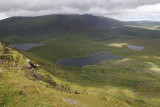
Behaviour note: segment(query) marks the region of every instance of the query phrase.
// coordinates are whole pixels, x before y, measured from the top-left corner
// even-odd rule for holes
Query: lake
[[[135,50],[143,50],[145,48],[143,46],[139,46],[131,45],[127,45],[128,48]]]
[[[57,63],[62,65],[65,66],[76,66],[80,68],[81,68],[85,65],[93,65],[97,64],[101,61],[104,60],[117,59],[121,59],[122,57],[110,54],[106,52],[96,52],[98,53],[94,53],[87,57],[79,58],[65,59],[64,59],[57,61]]]
[[[42,44],[32,43],[28,43],[26,44],[21,44],[13,45],[9,45],[10,47],[14,47],[18,49],[26,51],[27,50],[29,50],[34,47],[44,46],[46,44]]]

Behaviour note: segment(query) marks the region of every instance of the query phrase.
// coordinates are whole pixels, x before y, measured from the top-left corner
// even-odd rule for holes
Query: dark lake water
[[[81,68],[85,65],[94,65],[98,63],[103,60],[117,59],[121,59],[122,57],[114,55],[112,55],[106,52],[97,52],[99,53],[94,53],[87,57],[80,58],[66,59],[61,60],[57,61],[57,63],[62,65],[65,66],[76,66],[80,68]]]
[[[127,45],[128,48],[135,50],[143,50],[145,48],[143,46],[139,46],[131,45]]]
[[[26,43],[28,44],[23,44],[13,45],[9,45],[10,47],[14,47],[21,50],[25,50],[25,51],[30,49],[34,47],[44,46],[46,44],[42,44],[32,43]]]

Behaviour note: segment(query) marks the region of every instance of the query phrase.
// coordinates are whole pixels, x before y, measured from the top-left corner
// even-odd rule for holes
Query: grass
[[[146,104],[157,104],[160,102],[150,99],[159,97],[159,95],[153,91],[155,90],[159,90],[158,81],[159,73],[155,79],[155,74],[152,72],[155,72],[151,66],[148,62],[152,62],[158,64],[157,60],[155,57],[153,60],[152,56],[158,56],[160,51],[156,51],[159,40],[145,40],[135,38],[131,40],[127,38],[123,37],[121,38],[104,41],[84,41],[77,39],[76,43],[71,41],[70,42],[63,40],[62,41],[58,40],[59,42],[53,47],[53,51],[44,51],[47,53],[40,55],[44,59],[48,60],[45,55],[50,56],[48,53],[53,55],[54,58],[50,60],[54,63],[58,60],[62,58],[84,57],[94,52],[103,51],[107,51],[113,54],[124,57],[125,58],[119,61],[114,60],[101,62],[100,64],[88,66],[83,67],[81,70],[77,68],[71,67],[59,67],[61,74],[53,74],[59,77],[71,82],[74,88],[81,93],[88,93],[91,95],[105,96],[109,94],[109,96],[113,96],[119,99],[122,99],[126,102],[128,101],[124,100],[128,98],[134,100],[136,102],[129,101],[129,102],[134,104],[142,102]],[[116,47],[111,46],[110,44],[124,44],[130,44],[143,46],[146,48],[142,51],[138,51],[132,50],[123,45]],[[37,49],[33,49],[29,52],[33,52],[41,53]],[[157,65],[155,69],[158,70],[158,65]],[[115,90],[114,92],[110,92],[110,90]],[[60,50],[55,50],[56,47]],[[64,68],[66,70],[60,70]],[[43,47],[46,49],[47,46]],[[120,89],[122,91],[117,91]],[[117,96],[118,93],[120,97]],[[82,91],[85,89],[85,92]],[[117,43],[115,42],[120,41]]]
[[[48,41],[45,41],[46,45],[42,47],[33,48],[26,52],[21,52],[26,56],[31,59],[36,63],[42,65],[38,72],[44,76],[48,74],[52,76],[53,80],[58,84],[68,84],[72,91],[73,92],[69,93],[64,92],[52,87],[47,83],[43,81],[39,81],[35,79],[30,75],[26,76],[25,72],[22,68],[20,72],[12,71],[8,72],[8,71],[0,73],[0,100],[0,106],[24,106],[28,105],[33,106],[48,106],[46,107],[55,106],[69,106],[90,106],[90,107],[94,106],[98,107],[100,105],[103,107],[112,107],[116,106],[121,107],[127,106],[137,107],[156,106],[160,105],[160,93],[160,82],[159,84],[160,71],[159,70],[160,66],[159,62],[160,58],[160,39],[155,39],[149,40],[144,38],[132,37],[121,36],[118,38],[101,41],[95,40],[91,40],[85,37],[77,38],[78,37],[62,38],[64,39],[55,38]],[[74,67],[64,67],[55,63],[58,59],[64,59],[76,57],[84,57],[98,51],[106,51],[110,53],[116,55],[121,56],[124,58],[119,60],[115,60],[103,61],[98,64],[85,66],[81,69]],[[141,51],[137,51],[127,48],[126,44],[137,45],[146,47]],[[69,101],[71,100],[64,100],[67,99],[71,99],[80,103],[74,104]],[[21,59],[19,62],[19,66],[23,65],[23,61]],[[20,90],[24,92],[24,96],[19,94]],[[81,94],[74,94],[75,90],[76,91]],[[1,68],[5,67],[4,64]]]
[[[160,30],[159,28],[160,26],[138,26],[128,25],[124,25],[126,26],[138,28],[142,28],[152,30]]]

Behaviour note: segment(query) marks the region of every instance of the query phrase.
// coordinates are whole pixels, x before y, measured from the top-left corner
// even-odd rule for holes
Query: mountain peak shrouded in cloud
[[[91,14],[100,16],[104,16],[118,19],[123,20],[149,20],[160,21],[160,14],[159,16],[160,10],[160,1],[158,0],[66,0],[44,0],[46,1],[38,0],[15,0],[9,1],[11,0],[6,0],[4,1],[0,1],[0,19],[3,19],[8,17],[17,16],[35,16],[51,14]]]

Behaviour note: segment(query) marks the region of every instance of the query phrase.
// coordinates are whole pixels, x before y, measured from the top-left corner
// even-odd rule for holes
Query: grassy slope
[[[29,52],[23,52],[23,54],[30,58],[35,62],[41,65],[41,68],[37,72],[43,75],[52,75],[53,80],[58,84],[66,84],[71,87],[72,93],[62,92],[51,86],[47,83],[43,81],[39,81],[31,75],[26,75],[26,71],[21,68],[24,62],[22,57],[20,53],[17,55],[21,56],[19,60],[19,66],[5,71],[3,69],[7,68],[5,63],[0,65],[0,67],[3,72],[0,73],[1,78],[0,85],[0,105],[15,106],[44,106],[98,106],[100,105],[105,107],[116,106],[158,106],[160,103],[160,99],[159,95],[160,87],[159,81],[160,71],[159,65],[160,55],[159,47],[160,40],[156,39],[150,40],[142,38],[128,37],[122,37],[115,39],[111,39],[103,41],[90,40],[86,38],[73,38],[67,39],[65,38],[60,40],[57,38],[52,39],[54,40],[46,41],[47,45],[43,47],[32,48]],[[63,67],[54,63],[61,58],[83,57],[97,51],[107,51],[111,53],[116,55],[123,56],[123,59],[119,60],[102,61],[102,62],[96,65],[85,66],[81,69],[74,67]],[[142,51],[135,51],[127,48],[124,44],[128,44],[145,46],[145,49]],[[71,99],[75,101],[79,101],[78,103],[74,104],[69,101],[65,101],[66,98]],[[76,90],[81,94],[73,94]],[[21,90],[25,95],[18,94]],[[16,55],[18,51],[14,51],[14,55]]]
[[[83,95],[90,94],[88,95],[100,96],[100,102],[105,100],[106,104],[113,102],[113,103],[117,105],[128,106],[156,106],[160,104],[159,96],[160,86],[159,82],[160,70],[160,66],[159,62],[160,58],[160,45],[159,47],[160,39],[154,39],[150,40],[142,38],[128,37],[123,36],[119,38],[103,41],[93,41],[86,38],[73,38],[61,40],[56,39],[46,42],[48,43],[45,47],[34,48],[29,51],[30,52],[37,55],[46,60],[51,61],[46,68],[44,61],[36,59],[36,57],[32,57],[32,55],[29,55],[32,59],[42,64],[43,67],[52,73],[52,74],[61,79],[69,82],[71,87],[79,92]],[[83,67],[83,69],[79,69],[75,67],[62,67],[56,64],[51,64],[62,58],[83,57],[88,55],[94,52],[98,52],[99,51],[107,51],[110,53],[124,57],[120,60],[103,61],[97,65],[87,66]],[[125,45],[121,47],[121,43],[123,43],[143,46],[146,48],[142,51],[137,51],[128,49]],[[56,72],[52,72],[52,66],[54,66]],[[110,44],[117,43],[116,47]]]
[[[57,61],[62,55],[64,59],[65,58],[85,56],[93,52],[106,50],[107,51],[114,54],[119,55],[124,57],[124,59],[117,61],[104,61],[99,64],[92,66],[86,66],[81,70],[77,68],[73,67],[60,67],[59,65],[53,64],[33,55],[28,53],[23,53],[25,54],[36,62],[42,65],[42,69],[38,72],[43,72],[44,74],[51,73],[54,77],[56,82],[67,84],[71,87],[73,91],[76,90],[82,94],[78,95],[73,93],[65,93],[60,91],[53,88],[47,88],[46,85],[47,83],[35,80],[36,81],[30,80],[25,75],[25,71],[18,72],[10,70],[10,72],[7,71],[0,73],[1,77],[0,87],[1,91],[1,105],[16,106],[23,106],[27,105],[34,106],[39,106],[43,105],[48,106],[76,106],[64,101],[65,98],[73,99],[73,100],[81,102],[79,106],[87,105],[92,106],[94,105],[97,106],[101,104],[103,106],[141,106],[151,106],[159,105],[159,72],[159,68],[158,59],[159,51],[154,51],[159,48],[159,40],[153,40],[149,41],[145,40],[134,40],[130,41],[127,39],[119,38],[119,43],[128,43],[132,44],[145,46],[145,50],[140,52],[129,49],[125,46],[121,47],[113,47],[107,46],[112,43],[117,43],[116,40],[100,41],[90,41],[85,38],[85,42],[79,39],[75,43],[75,39],[68,44],[66,40],[61,41],[57,42],[54,41],[55,45],[51,49],[51,41],[48,46],[47,44],[45,49],[53,50],[54,51],[42,51],[46,52],[44,57],[43,54],[37,54],[46,59],[53,54],[53,62]],[[36,52],[40,53],[43,47],[38,48],[34,48],[30,51],[36,55],[35,51]],[[19,95],[19,91],[23,91],[26,95]],[[72,51],[65,51],[68,49],[72,49]],[[56,48],[60,49],[59,51],[55,50]],[[80,55],[79,52],[83,52]],[[3,66],[0,67],[3,68]]]
[[[126,25],[126,26],[138,28],[142,28],[152,30],[160,30],[160,26],[138,26],[130,25]]]
[[[57,107],[64,106],[68,107],[75,106],[97,106],[101,104],[103,106],[108,106],[113,105],[115,104],[113,102],[107,103],[99,96],[95,96],[86,94],[74,94],[74,88],[73,88],[71,93],[69,93],[62,91],[58,91],[57,87],[53,87],[44,81],[40,81],[35,78],[31,72],[31,71],[35,69],[32,68],[27,70],[25,68],[28,64],[27,60],[29,60],[29,59],[25,57],[20,53],[18,51],[12,50],[11,49],[10,53],[2,54],[4,53],[4,49],[2,45],[0,45],[0,55],[4,55],[6,56],[10,55],[13,56],[13,60],[5,60],[1,61],[0,68],[0,106],[5,107],[3,106],[12,107],[25,107],[42,106],[53,107],[53,106]],[[60,85],[64,85],[66,84],[70,86],[70,83],[64,80],[65,79],[58,78],[53,76],[42,67],[37,70],[37,72],[45,77],[47,77],[44,75],[49,75],[52,77],[52,81],[53,81]],[[54,71],[56,69],[51,67],[50,66],[50,70]],[[46,65],[50,63],[46,62],[45,62]],[[92,99],[93,100],[88,100],[88,99]],[[43,62],[45,61],[40,60]]]

